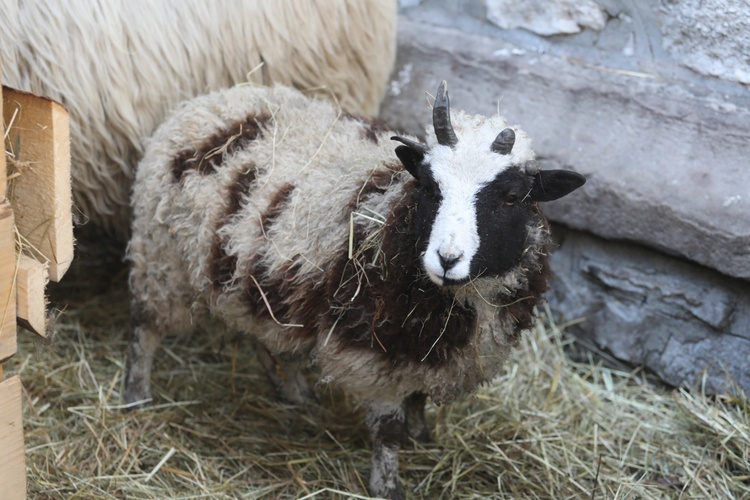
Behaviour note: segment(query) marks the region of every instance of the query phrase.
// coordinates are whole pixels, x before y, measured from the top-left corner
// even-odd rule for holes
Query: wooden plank
[[[9,167],[16,166],[18,171],[9,174],[8,196],[14,209],[16,224],[23,241],[24,249],[40,261],[49,263],[49,277],[54,281],[60,280],[73,259],[73,243],[71,203],[69,126],[67,112],[60,104],[51,100],[5,87],[3,91],[3,115],[7,124],[13,118],[13,124],[9,127],[6,147],[14,156],[14,161],[9,162]]]
[[[17,299],[16,315],[18,324],[42,337],[47,338],[46,325],[46,307],[45,288],[48,281],[47,263],[39,263],[36,259],[21,254],[19,261],[16,283]]]
[[[0,362],[15,354],[16,350],[16,296],[15,287],[16,265],[15,243],[13,210],[7,200],[0,202]]]
[[[22,419],[22,387],[19,377],[15,376],[0,382],[0,499],[7,500],[18,500],[26,498],[26,476],[24,438]]]
[[[4,148],[0,157],[0,201],[6,198],[6,194],[7,173],[6,166],[6,156]],[[0,123],[0,136],[4,137],[4,119]],[[0,99],[0,117],[4,116],[3,115],[3,110],[2,99]],[[0,81],[2,81],[2,59],[0,56]],[[0,88],[0,97],[2,97],[2,91]]]

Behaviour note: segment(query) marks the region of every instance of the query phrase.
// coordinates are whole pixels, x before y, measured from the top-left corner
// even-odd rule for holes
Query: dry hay
[[[125,414],[120,408],[128,318],[125,272],[98,274],[81,259],[53,294],[71,305],[58,322],[57,340],[48,347],[22,332],[18,355],[5,365],[8,372],[20,374],[25,388],[24,414],[30,498],[362,498],[369,467],[369,437],[360,411],[338,393],[321,389],[321,406],[309,411],[277,401],[249,346],[233,346],[201,334],[185,340],[167,340],[156,362],[154,378],[155,407]],[[571,498],[748,497],[750,493],[750,411],[745,396],[706,397],[697,391],[671,390],[649,383],[642,374],[608,368],[600,362],[575,362],[563,352],[567,341],[549,321],[525,337],[503,377],[462,403],[443,407],[428,406],[428,420],[434,423],[434,444],[410,444],[402,450],[402,475],[410,495],[416,498]],[[96,291],[82,296],[79,290]]]

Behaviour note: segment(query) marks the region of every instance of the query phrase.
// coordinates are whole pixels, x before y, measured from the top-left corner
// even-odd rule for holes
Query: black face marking
[[[470,272],[471,276],[490,276],[503,274],[518,264],[523,254],[526,242],[528,224],[535,214],[532,199],[528,196],[532,188],[532,178],[517,167],[512,167],[499,174],[496,178],[477,193],[476,204],[477,227],[480,240],[480,246],[471,263]]]
[[[443,199],[440,187],[434,178],[429,165],[421,164],[418,170],[418,176],[419,182],[415,198],[417,206],[415,214],[414,227],[419,245],[419,251],[425,251],[429,241],[429,237],[437,215],[438,210]]]

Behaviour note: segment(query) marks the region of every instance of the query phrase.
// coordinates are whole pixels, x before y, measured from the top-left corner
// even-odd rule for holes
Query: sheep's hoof
[[[377,498],[382,498],[390,500],[405,500],[405,495],[403,489],[400,484],[397,484],[395,488],[384,488],[377,490],[371,487],[370,495]]]
[[[127,385],[125,389],[123,411],[128,412],[141,408],[151,406],[153,401],[151,395],[150,390],[144,390],[143,388],[135,387],[131,385]]]

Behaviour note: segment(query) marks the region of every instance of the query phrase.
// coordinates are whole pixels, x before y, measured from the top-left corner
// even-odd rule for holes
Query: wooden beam
[[[15,354],[16,350],[16,293],[15,289],[16,263],[13,210],[7,200],[0,202],[0,362]]]
[[[15,156],[9,166],[15,166],[17,171],[9,174],[8,196],[14,209],[16,222],[24,250],[42,262],[48,262],[50,280],[59,281],[73,260],[73,246],[70,175],[70,149],[68,116],[66,110],[55,101],[4,87],[3,92],[3,115],[7,125],[12,118],[14,123],[9,127],[6,148]]]
[[[17,298],[17,324],[44,338],[47,338],[46,325],[46,307],[45,288],[48,281],[47,265],[25,255],[20,255],[16,282]]]
[[[6,166],[6,155],[4,147],[1,155],[0,153],[0,201],[4,200],[6,196],[7,173]],[[4,137],[4,119],[0,121],[0,136]],[[0,117],[3,117],[3,110],[2,99],[0,99]],[[2,59],[0,56],[0,81],[2,81]],[[0,88],[0,94],[3,92]]]
[[[26,498],[26,476],[24,438],[22,416],[22,387],[19,377],[15,376],[0,382],[0,497],[4,500],[18,500]]]

